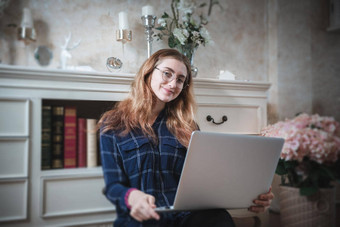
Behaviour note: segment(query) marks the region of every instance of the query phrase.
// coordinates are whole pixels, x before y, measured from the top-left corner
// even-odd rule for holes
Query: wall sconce
[[[120,12],[119,15],[119,28],[116,32],[116,40],[121,42],[124,44],[128,41],[132,41],[132,32],[133,31],[129,30],[129,26],[128,22],[127,13],[125,12]]]
[[[18,29],[18,39],[21,40],[27,45],[31,42],[37,41],[36,40],[36,33],[33,25],[33,21],[30,9],[26,8],[24,8],[21,22],[20,26]]]
[[[116,30],[116,39],[118,42],[122,42],[123,54],[124,52],[124,44],[129,41],[132,41],[132,32],[129,28],[128,20],[126,12],[120,12],[119,15],[119,28],[120,29]],[[109,57],[107,60],[106,65],[109,71],[114,70],[118,70],[122,68],[123,64],[123,63],[119,58],[115,57]]]

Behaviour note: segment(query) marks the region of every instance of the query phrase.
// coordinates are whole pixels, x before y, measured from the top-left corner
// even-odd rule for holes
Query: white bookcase
[[[42,69],[0,65],[0,226],[64,226],[97,225],[108,223],[112,223],[115,218],[115,210],[113,205],[103,196],[101,191],[104,186],[101,167],[47,170],[41,170],[41,126],[42,104],[47,100],[82,102],[107,101],[117,102],[123,99],[127,96],[134,75],[130,74],[86,72]],[[233,81],[194,78],[195,97],[199,107],[197,117],[201,130],[221,132],[255,134],[259,133],[261,129],[267,122],[267,92],[270,87],[269,83]],[[228,119],[224,124],[216,125],[206,120],[208,114],[218,123],[225,114]]]

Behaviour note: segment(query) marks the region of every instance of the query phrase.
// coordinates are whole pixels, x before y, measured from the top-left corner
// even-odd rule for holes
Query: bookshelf
[[[134,74],[88,72],[84,72],[0,65],[0,196],[0,226],[95,226],[103,224],[112,223],[116,216],[114,206],[101,194],[104,184],[101,167],[66,168],[41,170],[42,148],[42,112],[43,106],[76,106],[78,117],[98,119],[102,113],[127,96]],[[222,81],[214,79],[194,78],[194,90],[198,107],[197,120],[202,130],[211,131],[237,133],[257,134],[267,122],[267,92],[270,87],[269,83],[240,81]],[[208,114],[217,122],[221,121],[223,115],[227,115],[228,121],[220,125],[216,125],[206,120]]]
[[[41,150],[41,169],[46,170],[70,168],[82,168],[92,166],[100,166],[101,164],[99,152],[99,137],[98,132],[92,132],[86,128],[90,126],[88,121],[92,121],[91,123],[95,126],[103,113],[113,108],[117,101],[106,101],[70,100],[44,99],[42,102],[42,137],[41,141],[42,145]],[[53,132],[56,122],[61,124],[62,128],[62,132],[60,137]],[[54,111],[60,109],[62,116],[57,122]],[[70,123],[67,114],[69,108],[72,112],[72,118]],[[92,153],[96,155],[92,162],[89,156]],[[93,151],[91,153],[88,145],[91,142]],[[87,139],[89,135],[93,137],[92,142]],[[60,161],[57,153],[55,152],[62,151],[60,155]],[[55,139],[60,139],[63,141],[56,142]],[[58,166],[53,162],[58,161]]]
[[[82,118],[88,118],[99,119],[102,114],[104,112],[113,108],[116,103],[116,101],[109,101],[95,100],[97,101],[89,100],[75,100],[69,99],[71,100],[49,99],[43,99],[42,101],[42,105],[59,106],[72,106],[76,107],[77,111],[77,117]]]

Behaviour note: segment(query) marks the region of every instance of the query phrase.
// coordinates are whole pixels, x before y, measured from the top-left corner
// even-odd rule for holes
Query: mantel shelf
[[[60,70],[62,69],[49,69],[28,67],[8,65],[0,65],[0,77],[3,78],[13,79],[38,80],[59,81],[66,82],[86,82],[95,83],[118,84],[131,84],[135,75],[131,73],[121,73],[117,72],[113,73],[109,73],[90,71]],[[250,88],[257,90],[266,91],[270,88],[270,83],[264,82],[245,81],[237,80],[221,80],[210,78],[194,78],[195,87],[200,88],[211,88],[212,86],[218,89],[229,89],[246,90]]]

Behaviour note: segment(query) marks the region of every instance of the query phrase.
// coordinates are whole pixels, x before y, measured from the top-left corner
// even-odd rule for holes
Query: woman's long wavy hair
[[[154,69],[159,64],[162,59],[169,58],[183,62],[187,70],[187,77],[183,89],[177,98],[167,103],[165,107],[167,118],[166,124],[170,132],[179,140],[182,145],[187,146],[189,142],[192,131],[197,130],[197,125],[195,121],[196,104],[194,98],[192,77],[190,63],[186,57],[176,50],[172,49],[162,49],[153,54],[151,57],[144,62],[136,76],[134,81],[131,86],[131,90],[127,99],[120,102],[111,110],[104,113],[99,122],[99,125],[104,132],[110,130],[120,131],[120,135],[125,135],[129,132],[135,129],[141,129],[144,134],[145,135],[152,138],[154,142],[158,142],[156,135],[149,121],[152,114],[152,110],[156,102],[156,98],[157,98],[151,88],[151,76]]]

